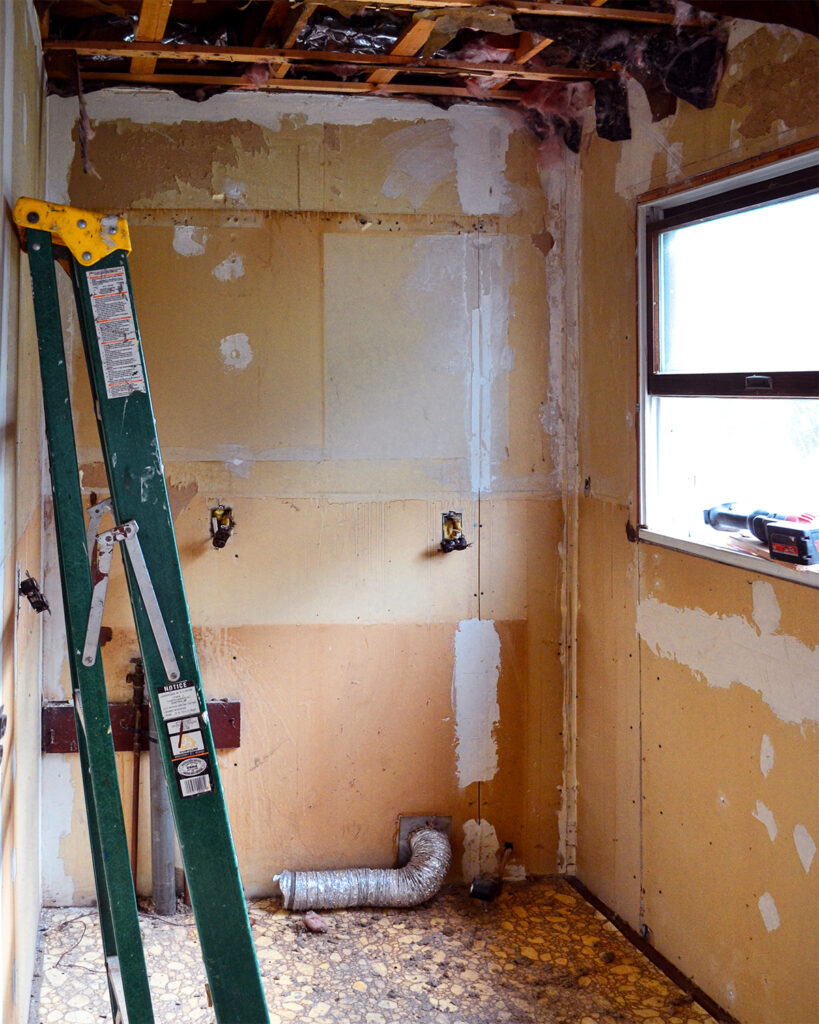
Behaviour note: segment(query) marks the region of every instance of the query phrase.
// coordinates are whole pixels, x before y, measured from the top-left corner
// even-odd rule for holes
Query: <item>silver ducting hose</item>
[[[451,849],[447,835],[431,827],[421,827],[412,831],[408,837],[411,853],[409,863],[398,869],[370,869],[364,868],[318,871],[284,871],[277,879],[282,893],[284,909],[297,911],[335,909],[366,906],[375,907],[412,907],[429,899],[441,888],[451,863]]]

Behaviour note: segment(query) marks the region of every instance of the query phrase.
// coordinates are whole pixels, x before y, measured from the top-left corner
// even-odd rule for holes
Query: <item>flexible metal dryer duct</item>
[[[361,906],[382,907],[411,907],[429,900],[440,889],[451,863],[451,850],[448,838],[442,832],[430,827],[421,827],[412,831],[409,836],[411,855],[407,864],[398,869],[372,869],[364,868],[301,872],[284,870],[277,879],[282,893],[284,909],[296,911],[336,909]]]

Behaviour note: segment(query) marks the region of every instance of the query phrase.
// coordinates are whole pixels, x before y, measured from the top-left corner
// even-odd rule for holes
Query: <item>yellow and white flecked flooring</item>
[[[410,910],[360,909],[322,913],[327,932],[309,932],[302,914],[283,912],[277,899],[251,901],[249,911],[272,1024],[520,1024],[715,1024],[712,1018],[638,952],[623,936],[563,880],[553,878],[505,885],[499,897],[489,905],[472,900],[464,887],[446,888],[426,905]],[[111,1019],[96,910],[89,908],[62,908],[43,911],[39,967],[29,1024],[97,1024]],[[167,919],[143,911],[140,917],[156,1024],[210,1024],[216,1020],[208,1002],[193,915],[188,911]]]

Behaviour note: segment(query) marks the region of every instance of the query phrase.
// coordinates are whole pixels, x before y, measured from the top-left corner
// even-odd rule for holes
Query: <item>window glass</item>
[[[791,516],[813,511],[819,517],[819,400],[782,400],[664,397],[656,402],[655,479],[647,526],[655,531],[707,543],[722,543],[723,536],[704,523],[703,510],[728,502],[736,502],[737,510],[746,514],[759,510]]]
[[[819,192],[663,232],[660,236],[657,256],[661,307],[659,319],[660,373],[705,373],[819,370],[819,266],[816,249],[819,232]]]

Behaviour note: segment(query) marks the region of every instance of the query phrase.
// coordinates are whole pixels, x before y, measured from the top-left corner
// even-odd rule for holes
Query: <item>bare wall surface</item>
[[[560,660],[561,423],[549,367],[560,366],[559,333],[551,345],[547,295],[563,271],[543,240],[559,234],[564,209],[545,205],[532,145],[498,112],[460,107],[445,114],[425,105],[225,95],[199,105],[161,94],[114,91],[87,97],[95,134],[88,153],[100,176],[84,176],[76,147],[76,103],[50,99],[50,199],[127,212],[132,229],[135,294],[187,591],[208,695],[242,699],[242,747],[219,756],[243,879],[249,894],[268,894],[280,869],[393,864],[397,815],[429,812],[453,816],[454,878],[493,868],[499,844],[513,842],[517,870],[543,874],[556,866],[562,759],[562,668]],[[57,903],[86,901],[93,895],[76,769],[72,758],[49,757],[46,899]],[[114,638],[103,650],[110,690],[123,696],[128,661],[136,652],[124,588],[112,583],[105,616]],[[83,375],[75,365],[75,408],[86,492],[105,490]],[[209,510],[219,501],[234,507],[236,534],[221,552],[209,545]],[[441,514],[461,510],[469,549],[441,555]],[[44,681],[50,696],[65,695],[65,664],[51,656]],[[147,838],[140,856],[140,886],[149,885]]]
[[[42,137],[43,88],[39,68],[39,32],[29,4],[0,5],[0,178],[5,213],[0,224],[0,414],[3,430],[0,448],[0,506],[2,510],[2,637],[0,641],[0,701],[8,722],[0,765],[0,835],[2,850],[0,869],[0,1019],[10,1023],[27,1021],[40,910],[39,829],[40,770],[39,738],[41,622],[29,605],[17,597],[18,578],[26,570],[42,582],[41,559],[43,458],[38,368],[27,264],[8,213],[19,195],[42,192],[44,172]]]
[[[678,114],[653,124],[641,93],[632,92],[632,140],[612,146],[590,137],[581,154],[583,182],[580,390],[579,637],[577,769],[578,779],[578,876],[636,928],[645,927],[653,944],[739,1019],[754,1024],[807,1024],[819,1015],[816,969],[819,902],[814,851],[819,832],[816,743],[819,595],[816,590],[628,541],[627,523],[637,524],[635,198],[643,192],[811,137],[817,133],[817,41],[793,31],[735,22],[731,31],[727,71],[715,109],[698,113],[681,103]]]

